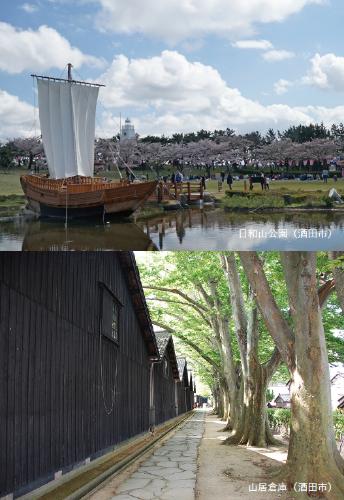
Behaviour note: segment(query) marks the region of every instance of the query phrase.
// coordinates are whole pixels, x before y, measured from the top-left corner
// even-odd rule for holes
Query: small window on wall
[[[104,285],[102,285],[102,296],[101,315],[102,313],[101,322],[101,333],[105,336],[116,342],[119,342],[120,328],[120,310],[122,305],[110,290]]]

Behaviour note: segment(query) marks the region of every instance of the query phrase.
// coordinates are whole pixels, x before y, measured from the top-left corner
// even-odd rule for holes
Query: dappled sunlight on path
[[[213,414],[208,414],[206,418],[206,427],[199,451],[196,491],[196,498],[200,500],[207,500],[211,498],[225,500],[259,499],[261,500],[271,498],[271,500],[287,498],[285,493],[276,492],[272,493],[266,492],[249,492],[249,485],[261,483],[272,484],[273,480],[269,476],[271,471],[286,460],[287,451],[285,447],[258,448],[243,446],[227,446],[220,443],[229,436],[230,432],[221,432],[226,424]]]

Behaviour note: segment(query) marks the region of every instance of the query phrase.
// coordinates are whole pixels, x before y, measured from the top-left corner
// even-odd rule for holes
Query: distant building
[[[344,409],[344,396],[343,396],[338,400],[338,404],[337,408],[340,409]]]
[[[136,134],[134,126],[131,122],[129,118],[128,117],[125,121],[125,123],[121,128],[120,136],[120,140],[132,140],[136,139]]]
[[[344,400],[343,401],[344,395],[344,373],[340,372],[331,378],[331,392],[332,408],[333,410],[337,408],[337,407],[341,407],[342,408],[343,407],[338,405],[343,404]]]
[[[274,401],[276,409],[277,408],[290,408],[290,394],[288,393],[282,393],[277,396]]]
[[[330,378],[331,386],[331,402],[332,410],[335,410],[337,408],[344,408],[344,374],[342,367],[338,368],[342,371],[337,371],[338,367],[330,370],[334,375]],[[273,390],[274,396],[277,394],[279,395],[271,402],[271,406],[278,408],[290,408],[290,391],[291,379],[287,383],[281,382],[283,383],[278,382],[273,384],[274,385],[269,386],[269,390]]]

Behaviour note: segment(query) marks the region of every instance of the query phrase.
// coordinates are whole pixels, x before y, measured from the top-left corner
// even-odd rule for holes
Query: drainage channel
[[[48,485],[20,498],[23,500],[33,499],[42,500],[78,500],[83,498],[95,490],[110,478],[124,472],[130,466],[140,459],[160,442],[180,426],[193,415],[192,411],[179,418],[175,419],[170,423],[165,424],[156,428],[154,435],[140,439],[138,443],[134,443],[109,453],[109,458],[106,456],[96,460],[83,468],[70,474],[71,477],[62,477],[56,485]]]

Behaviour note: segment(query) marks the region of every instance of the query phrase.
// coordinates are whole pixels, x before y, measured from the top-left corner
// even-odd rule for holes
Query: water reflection
[[[66,229],[62,223],[49,221],[33,221],[27,222],[18,220],[14,222],[4,222],[0,223],[0,250],[16,250],[41,251],[45,250],[54,251],[62,251],[73,250],[77,251],[114,250],[138,250],[145,251],[157,249],[153,242],[142,230],[138,225],[132,222],[116,223],[107,223],[103,224],[95,221],[93,223],[75,222],[71,222]]]
[[[169,212],[161,216],[144,221],[133,222],[112,220],[104,224],[99,221],[71,222],[66,230],[62,222],[17,220],[13,222],[0,222],[0,250],[175,250],[223,250],[344,250],[344,213],[334,212],[304,212],[289,214],[259,214],[227,213],[220,209],[203,208]]]
[[[161,250],[196,249],[207,250],[300,250],[306,249],[315,250],[344,249],[344,213],[334,212],[303,212],[264,214],[228,213],[220,209],[208,209],[198,210],[194,209],[171,213],[139,224],[147,235],[157,246]]]

